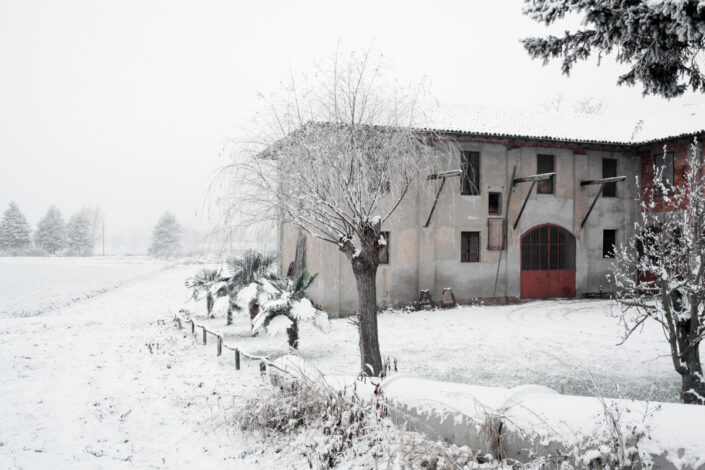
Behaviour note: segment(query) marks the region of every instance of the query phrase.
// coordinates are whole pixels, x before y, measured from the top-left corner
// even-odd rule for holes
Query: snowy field
[[[152,274],[110,289],[102,294],[38,316],[3,318],[0,323],[0,469],[23,469],[200,468],[277,468],[275,455],[263,460],[226,432],[224,409],[231,405],[233,398],[262,383],[256,364],[243,363],[243,369],[235,375],[225,360],[219,362],[207,351],[163,320],[169,318],[169,304],[176,298],[184,299],[184,279],[194,271],[194,266],[152,267],[141,267]],[[103,265],[109,273],[121,271],[114,266]],[[104,273],[102,279],[116,279]],[[133,274],[146,273],[137,269]]]
[[[123,284],[145,278],[156,271],[163,269],[164,263],[145,257],[51,257],[0,257],[0,318],[15,316],[34,316],[105,292]]]
[[[186,330],[177,330],[168,319],[188,295],[183,281],[201,268],[195,265],[172,266],[114,261],[85,260],[103,268],[92,271],[101,282],[102,294],[90,297],[82,284],[88,276],[56,276],[80,299],[32,317],[6,316],[0,324],[0,469],[149,468],[301,468],[304,463],[293,453],[281,452],[287,444],[261,440],[234,431],[227,423],[229,406],[259,391],[263,385],[256,363],[243,360],[241,371],[235,371],[231,354],[216,358],[214,342],[204,346]],[[468,307],[450,311],[380,314],[380,339],[383,355],[397,357],[402,374],[477,384],[512,386],[525,383],[542,383],[565,393],[593,394],[597,383],[605,395],[677,400],[678,378],[663,355],[667,350],[658,330],[646,329],[622,346],[616,346],[620,331],[606,301],[556,301],[497,307]],[[353,374],[358,370],[357,333],[346,319],[338,319],[329,334],[304,326],[301,332],[301,355],[328,373]],[[214,329],[224,332],[227,343],[273,359],[288,352],[285,337],[250,337],[246,315],[238,314],[235,325],[226,328],[224,317],[207,321]],[[5,268],[15,261],[3,260],[0,299],[18,299],[14,289],[25,293],[11,311],[31,311],[38,295],[50,305],[60,305],[66,297],[51,299],[46,290],[8,283]],[[38,279],[50,272],[69,272],[64,259],[49,259],[21,264],[24,279]],[[203,301],[190,307],[202,310]]]

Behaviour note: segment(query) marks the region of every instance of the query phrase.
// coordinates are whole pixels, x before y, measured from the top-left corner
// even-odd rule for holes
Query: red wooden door
[[[542,225],[533,228],[524,234],[521,240],[521,298],[540,298],[575,297],[575,239],[573,235],[563,228],[555,225]]]

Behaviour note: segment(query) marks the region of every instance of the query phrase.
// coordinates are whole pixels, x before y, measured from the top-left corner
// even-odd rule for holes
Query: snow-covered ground
[[[50,305],[63,305],[29,317],[6,315],[0,322],[0,468],[297,468],[305,463],[276,445],[266,445],[226,426],[229,405],[258,391],[263,383],[257,364],[243,359],[241,371],[235,371],[231,353],[216,358],[214,341],[204,346],[186,330],[177,330],[168,318],[188,296],[183,282],[201,266],[146,263],[134,265],[128,260],[69,262],[59,258],[38,261],[0,260],[0,302],[13,299],[12,312],[33,310],[38,298]],[[622,331],[610,314],[611,303],[606,301],[554,301],[498,307],[466,307],[451,311],[387,312],[379,316],[382,354],[397,358],[401,373],[482,385],[512,386],[527,383],[544,384],[565,393],[594,394],[591,376],[607,395],[676,400],[679,381],[670,364],[661,332],[648,326],[623,346],[617,346]],[[302,327],[300,355],[327,373],[349,375],[358,371],[357,337],[354,327],[345,319],[337,319],[328,335],[308,326]],[[285,337],[249,336],[249,322],[244,314],[236,314],[235,326],[225,327],[224,317],[206,321],[212,328],[224,332],[226,342],[250,352],[275,358],[288,352]],[[86,267],[92,262],[104,268],[93,271],[103,290],[98,296],[86,295]],[[39,288],[28,281],[47,278],[50,272],[64,286],[53,300],[47,288]],[[24,284],[5,268],[20,265]],[[64,291],[73,291],[78,299],[65,304]],[[189,307],[202,312],[204,302]]]
[[[532,302],[514,305],[465,307],[451,310],[405,313],[398,311],[384,312],[379,317],[379,331],[382,356],[397,358],[400,372],[432,379],[482,385],[512,387],[524,384],[541,384],[567,394],[595,395],[598,391],[605,396],[670,401],[678,401],[680,378],[673,369],[663,333],[654,325],[647,325],[620,346],[623,329],[612,315],[613,302],[603,300],[558,300]],[[325,334],[310,326],[302,327],[299,354],[325,372],[340,375],[353,375],[360,369],[356,328],[346,319],[332,320],[332,332]],[[241,345],[245,349],[272,358],[287,353],[285,336],[249,338],[247,316],[237,313],[234,327],[224,327],[224,319],[209,320],[213,328],[223,332],[228,340]]]

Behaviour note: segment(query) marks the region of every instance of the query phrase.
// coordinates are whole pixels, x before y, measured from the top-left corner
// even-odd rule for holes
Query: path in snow
[[[193,265],[162,270],[148,280],[123,286],[105,294],[38,317],[3,319],[0,326],[0,468],[200,468],[258,468],[257,456],[248,455],[236,438],[226,435],[223,410],[247,385],[259,380],[255,364],[245,362],[240,373],[225,367],[228,358],[214,358],[211,348],[194,347],[193,339],[157,320],[168,318],[171,292],[183,297],[183,281],[195,271]]]

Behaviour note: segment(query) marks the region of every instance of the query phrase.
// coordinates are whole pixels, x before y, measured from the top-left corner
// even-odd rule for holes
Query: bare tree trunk
[[[696,404],[705,405],[705,379],[703,376],[699,350],[699,345],[695,345],[687,350],[683,357],[683,361],[685,366],[685,371],[681,373],[682,381],[682,385],[680,397],[683,403],[688,404]]]
[[[378,376],[382,369],[382,363],[378,338],[376,290],[376,274],[378,262],[376,251],[367,250],[352,259],[353,271],[355,276],[358,294],[359,312],[359,343],[361,358],[361,365],[362,371],[371,376]]]
[[[207,315],[210,317],[214,304],[214,300],[212,294],[209,292],[206,296],[207,311]]]
[[[227,316],[226,325],[232,325],[233,321],[233,310],[232,305],[229,305],[227,313]]]
[[[287,329],[288,343],[290,347],[294,349],[298,349],[299,336],[298,331],[298,325],[296,320],[292,320],[292,325]]]

